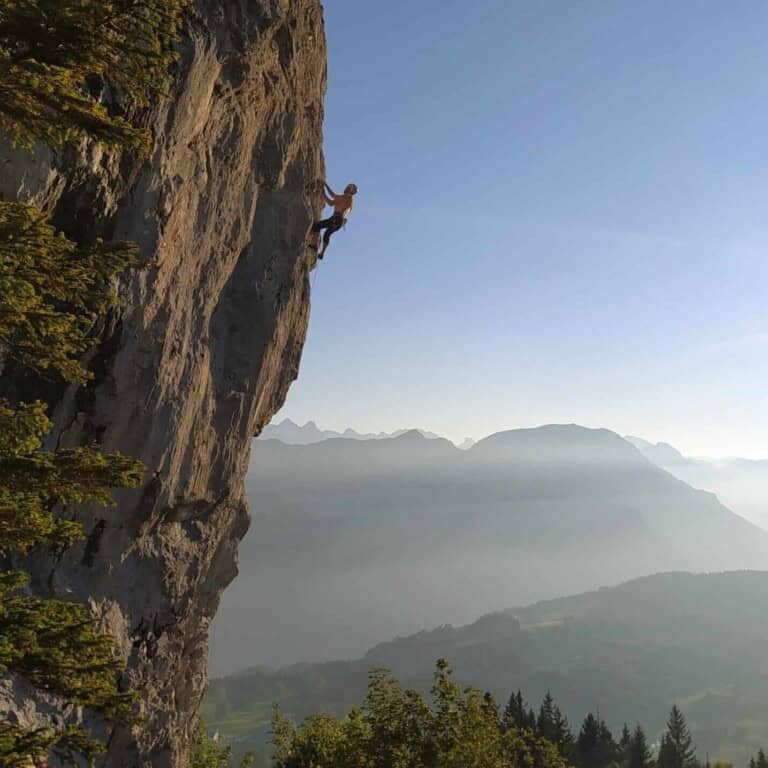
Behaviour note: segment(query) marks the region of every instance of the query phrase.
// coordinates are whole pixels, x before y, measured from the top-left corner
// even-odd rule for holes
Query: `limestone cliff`
[[[237,573],[237,544],[249,525],[243,483],[251,442],[280,406],[297,372],[309,316],[309,272],[314,263],[303,243],[318,202],[311,183],[324,175],[321,145],[326,68],[325,39],[320,0],[195,0],[185,31],[180,62],[167,98],[145,117],[156,136],[153,154],[145,163],[113,156],[91,145],[54,153],[40,148],[33,154],[4,150],[0,156],[0,194],[6,199],[34,200],[53,213],[56,225],[80,239],[98,236],[137,241],[141,250],[141,265],[120,281],[121,305],[101,327],[89,365],[97,373],[94,385],[55,394],[55,441],[68,446],[96,437],[107,450],[119,449],[143,460],[149,469],[146,486],[138,492],[120,492],[116,509],[76,510],[90,538],[60,558],[40,556],[31,565],[35,588],[43,594],[85,600],[117,639],[129,665],[124,684],[140,692],[139,722],[111,732],[105,766],[185,766],[207,675],[207,637],[223,589]],[[25,698],[21,681],[5,680],[0,688],[0,712],[13,710],[21,719],[51,703]]]

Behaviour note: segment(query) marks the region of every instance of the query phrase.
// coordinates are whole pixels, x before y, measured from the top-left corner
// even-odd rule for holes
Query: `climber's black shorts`
[[[343,227],[344,223],[344,218],[342,214],[338,213],[334,213],[331,217],[317,222],[313,226],[313,232],[319,232],[325,229],[325,233],[323,239],[326,246],[330,240],[331,235]]]

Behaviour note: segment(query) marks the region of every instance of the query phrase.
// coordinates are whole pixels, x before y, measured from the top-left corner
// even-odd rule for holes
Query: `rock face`
[[[195,0],[184,35],[181,60],[167,99],[147,117],[156,137],[153,155],[146,163],[113,156],[89,145],[55,154],[43,149],[33,154],[5,150],[0,157],[0,197],[34,201],[53,213],[55,224],[77,238],[104,237],[137,241],[141,250],[141,265],[120,280],[121,305],[105,323],[88,366],[97,374],[92,385],[56,395],[54,443],[72,445],[96,438],[108,450],[119,449],[144,461],[150,472],[141,491],[120,492],[115,509],[77,510],[90,538],[60,558],[40,556],[30,564],[36,590],[46,595],[72,597],[88,602],[128,659],[125,684],[140,693],[138,724],[111,732],[104,766],[186,766],[207,677],[207,638],[222,590],[237,573],[237,546],[249,523],[243,485],[251,440],[278,410],[297,372],[309,316],[309,273],[314,260],[303,244],[319,202],[312,182],[323,177],[322,126],[326,71],[325,38],[320,0]],[[30,700],[18,701],[19,681],[7,681],[0,691],[5,711],[30,712]]]

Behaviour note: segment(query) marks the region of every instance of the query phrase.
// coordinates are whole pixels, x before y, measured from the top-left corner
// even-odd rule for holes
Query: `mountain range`
[[[279,422],[267,426],[263,431],[258,439],[263,440],[275,439],[290,445],[308,445],[320,442],[327,439],[342,438],[354,440],[368,440],[385,439],[397,437],[411,430],[403,429],[388,433],[384,432],[374,433],[360,433],[352,429],[348,428],[342,432],[320,429],[314,421],[308,421],[303,426],[296,423],[290,419],[286,418]],[[428,439],[434,439],[439,436],[434,433],[424,430],[415,430]]]
[[[672,445],[662,442],[655,443],[636,436],[625,436],[626,440],[635,446],[650,461],[692,486],[716,494],[723,503],[738,514],[768,530],[768,460],[759,460],[739,458],[713,459],[687,457]],[[312,420],[301,426],[287,418],[266,428],[259,439],[276,439],[287,444],[305,445],[340,437],[359,440],[395,438],[410,430],[401,429],[393,432],[361,433],[349,428],[342,432],[321,429]],[[476,444],[476,440],[468,437],[456,446],[466,451]],[[437,438],[437,434],[423,430],[417,430],[426,437]]]
[[[393,438],[366,440],[335,438],[309,445],[287,445],[276,440],[254,440],[247,488],[256,524],[240,548],[240,576],[224,595],[212,642],[213,674],[227,673],[254,663],[283,665],[291,662],[355,657],[380,639],[450,622],[463,624],[506,605],[521,605],[664,571],[714,571],[768,568],[768,534],[732,512],[711,493],[696,490],[648,460],[636,446],[609,430],[590,430],[572,424],[496,433],[463,452],[443,438],[428,439],[415,430]]]
[[[665,443],[654,443],[635,437],[625,438],[631,442],[651,461],[692,486],[712,491],[730,508],[762,527],[768,530],[768,460],[758,460],[735,458],[717,460],[686,457],[673,447]]]

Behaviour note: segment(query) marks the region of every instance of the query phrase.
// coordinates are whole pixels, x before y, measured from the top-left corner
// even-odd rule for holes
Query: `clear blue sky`
[[[392,0],[386,3],[327,0],[326,20],[330,51],[326,135],[329,182],[338,187],[355,180],[361,191],[350,225],[336,239],[315,280],[310,333],[299,377],[280,416],[369,431],[420,425],[454,438],[550,422],[576,422],[667,441],[692,454],[768,456],[768,3],[754,2],[630,0],[477,0]]]

